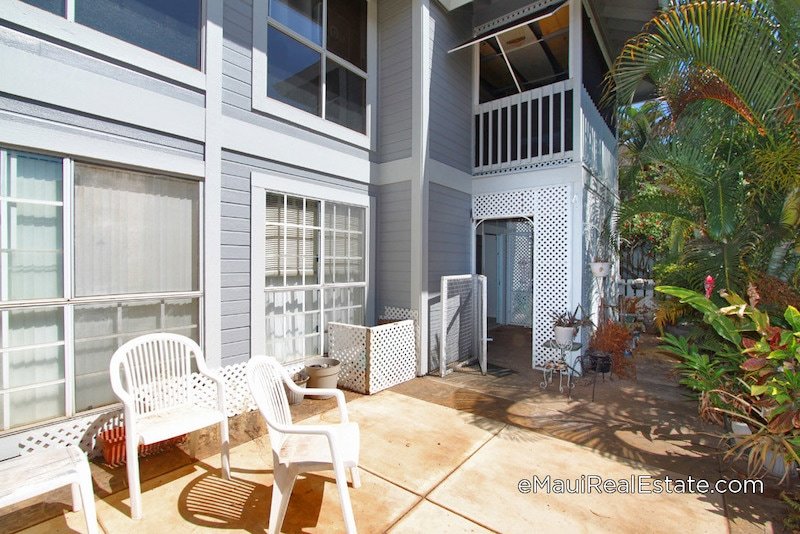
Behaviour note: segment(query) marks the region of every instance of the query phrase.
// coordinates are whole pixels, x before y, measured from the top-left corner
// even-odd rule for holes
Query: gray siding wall
[[[471,49],[465,49],[449,54],[449,50],[471,37],[471,15],[468,9],[462,8],[446,14],[438,3],[432,3],[431,15],[432,65],[430,95],[430,157],[465,172],[471,172],[471,126],[472,122],[471,59]]]
[[[347,190],[367,192],[367,185],[353,183],[332,177],[294,169],[281,164],[224,150],[222,159],[221,256],[222,295],[221,300],[222,330],[222,364],[226,365],[248,360],[250,356],[250,254],[251,172],[276,173],[295,176],[298,181],[308,181],[310,185],[314,183],[332,185]]]
[[[470,266],[470,250],[471,198],[469,194],[446,187],[436,183],[431,183],[429,191],[428,264],[428,283],[430,292],[439,292],[441,276],[450,275],[468,274]]]
[[[468,274],[470,267],[470,256],[471,195],[432,182],[429,189],[428,264],[429,316],[428,324],[429,334],[428,354],[432,369],[438,367],[440,345],[441,315],[441,276]]]
[[[376,282],[377,288],[376,311],[380,316],[385,306],[410,307],[411,233],[411,181],[405,181],[377,187],[377,236],[373,242],[376,247]]]
[[[378,5],[378,49],[379,59],[378,86],[378,124],[377,161],[384,162],[411,157],[412,101],[412,25],[410,0],[381,0]]]
[[[233,107],[247,111],[251,111],[251,80],[252,58],[252,18],[253,8],[251,0],[225,0],[223,11],[223,65],[222,94],[223,102]]]

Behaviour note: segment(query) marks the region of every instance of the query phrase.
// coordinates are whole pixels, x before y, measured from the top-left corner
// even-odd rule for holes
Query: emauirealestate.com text
[[[577,478],[555,478],[550,475],[544,476],[535,475],[518,480],[517,488],[520,493],[527,494],[545,493],[550,494],[657,494],[688,493],[705,494],[709,493],[730,494],[762,494],[764,490],[763,480],[754,479],[724,479],[713,481],[691,477],[684,478],[658,477],[646,474],[636,474],[626,478],[605,478],[599,475],[582,475]]]

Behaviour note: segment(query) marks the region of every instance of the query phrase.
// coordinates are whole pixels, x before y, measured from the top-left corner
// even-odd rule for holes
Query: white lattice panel
[[[97,436],[101,431],[124,424],[121,408],[112,407],[107,411],[91,414],[9,434],[0,438],[1,450],[12,450],[25,453],[60,445],[76,445],[93,456],[100,454]],[[245,370],[246,362],[221,367],[215,371],[221,374],[226,386],[226,410],[229,417],[256,409],[255,403],[249,391],[245,378]],[[204,376],[194,373],[193,378],[195,385],[195,397],[200,404],[216,406],[216,391],[214,383]]]
[[[561,312],[567,309],[569,292],[569,253],[571,212],[569,202],[569,190],[567,186],[536,189],[536,208],[534,212],[534,291],[533,295],[534,323],[533,346],[534,356],[533,367],[542,367],[547,361],[557,357],[556,350],[543,348],[544,343],[552,337],[552,325],[550,317],[551,312]]]
[[[379,317],[380,320],[385,321],[391,321],[412,320],[414,324],[415,345],[417,353],[421,352],[420,344],[419,315],[418,311],[407,308],[390,306],[385,306],[383,312]]]
[[[329,323],[329,355],[341,362],[338,386],[365,394],[372,394],[387,388],[412,379],[416,376],[416,344],[413,320],[404,320],[374,327],[368,327],[338,323]]]
[[[448,365],[477,358],[484,364],[481,356],[484,340],[485,306],[482,300],[485,296],[486,277],[475,275],[454,275],[441,277],[441,331],[439,335],[442,342],[437,359],[430,362],[430,371],[438,370],[440,375],[444,376]]]
[[[369,354],[370,358],[369,375],[369,395],[395,385],[416,378],[417,358],[414,321],[406,320],[373,327],[370,330]]]
[[[367,362],[368,358],[367,347],[368,327],[340,323],[328,322],[329,357],[339,360],[341,364],[338,383],[341,387],[362,393],[367,393]]]
[[[495,218],[511,218],[529,216],[535,212],[536,195],[534,189],[521,190],[475,195],[473,198],[473,215],[475,219],[481,219],[490,217]]]

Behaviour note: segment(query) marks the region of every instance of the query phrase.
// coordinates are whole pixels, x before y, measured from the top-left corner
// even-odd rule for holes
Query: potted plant
[[[554,327],[554,339],[556,344],[560,347],[564,347],[571,346],[572,342],[580,327],[583,326],[594,325],[588,317],[584,317],[582,306],[579,304],[573,312],[567,311],[551,314]]]
[[[609,372],[612,368],[617,376],[635,378],[636,374],[635,364],[630,350],[632,338],[630,331],[623,323],[608,321],[599,325],[591,337],[589,344],[590,352],[595,355],[595,365],[600,367],[595,370],[602,373]]]

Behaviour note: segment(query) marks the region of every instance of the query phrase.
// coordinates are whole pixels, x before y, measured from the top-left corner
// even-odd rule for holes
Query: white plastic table
[[[72,487],[73,511],[79,511],[83,508],[88,534],[97,534],[98,530],[91,474],[86,455],[76,447],[68,446],[66,447],[54,447],[25,454],[21,456],[0,462],[0,507],[5,507],[68,485]]]

